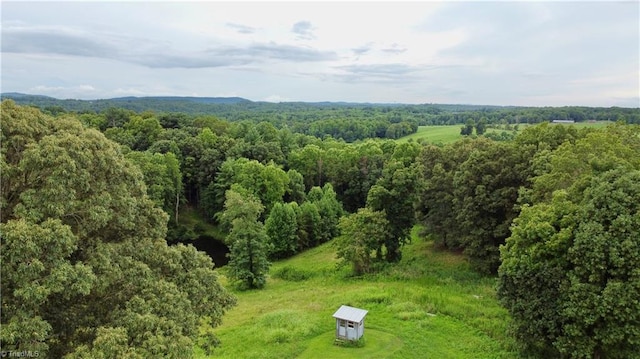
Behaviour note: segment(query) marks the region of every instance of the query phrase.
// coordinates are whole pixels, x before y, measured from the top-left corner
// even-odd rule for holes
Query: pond
[[[221,241],[213,237],[205,235],[201,235],[191,243],[197,248],[197,249],[206,253],[211,257],[217,268],[222,267],[228,263],[227,254],[230,252],[228,247]]]
[[[206,235],[202,235],[193,240],[188,240],[180,241],[180,243],[187,244],[191,244],[197,249],[204,252],[209,255],[212,259],[217,269],[224,266],[228,263],[228,259],[226,255],[230,252],[228,247],[221,241],[211,236]]]

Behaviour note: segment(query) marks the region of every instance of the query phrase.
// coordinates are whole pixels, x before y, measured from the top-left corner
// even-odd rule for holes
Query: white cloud
[[[639,3],[539,2],[202,2],[193,3],[81,2],[45,2],[35,6],[29,3],[5,2],[2,6],[2,90],[40,93],[55,96],[89,98],[129,95],[191,95],[212,96],[231,93],[251,99],[323,101],[439,102],[535,105],[585,104],[637,106],[640,92],[637,71],[640,66]]]

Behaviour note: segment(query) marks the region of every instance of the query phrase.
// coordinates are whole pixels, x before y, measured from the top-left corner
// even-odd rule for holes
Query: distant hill
[[[375,121],[384,121],[388,125],[407,121],[416,125],[452,125],[483,120],[490,124],[538,123],[543,121],[570,120],[575,122],[592,121],[623,121],[627,123],[640,123],[640,109],[636,108],[567,106],[559,107],[533,107],[427,103],[422,104],[330,102],[331,101],[308,102],[282,102],[278,103],[248,100],[240,97],[188,97],[172,96],[126,97],[93,100],[59,99],[47,96],[11,92],[0,94],[0,99],[11,99],[20,105],[37,107],[47,113],[56,114],[63,112],[90,113],[99,113],[111,108],[122,108],[139,113],[149,111],[159,114],[178,113],[197,116],[202,115],[212,115],[228,121],[268,121],[278,125],[286,124],[292,130],[311,134],[308,123],[320,121],[313,129],[334,127],[341,121],[367,123],[375,128]],[[377,136],[383,136],[382,132]]]
[[[38,107],[42,109],[51,108],[60,108],[66,111],[81,112],[100,112],[111,107],[124,108],[138,112],[151,111],[164,113],[169,112],[178,112],[190,114],[220,114],[235,110],[263,111],[270,112],[276,109],[297,110],[304,108],[319,108],[324,109],[382,107],[390,108],[413,107],[427,107],[441,111],[470,111],[503,109],[511,107],[457,104],[433,104],[413,105],[398,103],[363,103],[322,101],[318,102],[285,102],[277,103],[252,101],[241,97],[186,97],[176,96],[126,97],[90,100],[64,99],[59,99],[47,96],[11,92],[0,94],[1,99],[12,99],[18,104]]]
[[[108,100],[116,102],[151,102],[151,103],[159,101],[174,102],[191,102],[207,104],[232,104],[250,102],[250,100],[239,97],[191,97],[169,96],[134,97],[130,95],[129,97],[113,98]]]
[[[26,94],[12,92],[0,94],[1,99],[11,99],[18,104],[38,107],[44,109],[50,107],[60,107],[66,111],[83,112],[99,112],[111,107],[124,108],[138,112],[148,111],[163,112],[206,113],[217,112],[211,106],[246,104],[253,103],[250,100],[239,97],[190,97],[168,96],[136,97],[125,97],[106,99],[87,100],[67,99],[59,99],[47,96]]]
[[[16,100],[21,100],[26,99],[30,100],[35,99],[39,99],[46,100],[44,99],[54,100],[58,100],[52,97],[41,95],[36,95],[26,94],[14,92],[9,92],[7,93],[3,93],[0,95],[3,99],[8,98]]]

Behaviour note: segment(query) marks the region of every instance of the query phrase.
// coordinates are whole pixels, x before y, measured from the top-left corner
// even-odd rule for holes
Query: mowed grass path
[[[214,329],[222,343],[209,357],[197,348],[197,357],[202,358],[497,358],[516,358],[512,340],[507,333],[508,315],[495,298],[495,278],[480,276],[472,271],[462,256],[434,249],[432,242],[418,239],[415,229],[412,243],[405,247],[403,259],[399,264],[388,267],[378,274],[360,278],[348,277],[348,268],[336,269],[335,248],[331,242],[291,258],[273,264],[266,289],[234,293],[238,296],[238,305],[225,315],[222,326]],[[369,311],[365,323],[365,344],[363,348],[339,347],[333,344],[335,323],[332,314],[343,304],[363,308]]]

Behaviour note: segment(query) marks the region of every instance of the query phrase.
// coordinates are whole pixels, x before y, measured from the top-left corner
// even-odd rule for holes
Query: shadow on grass
[[[381,331],[366,328],[364,336],[364,346],[340,346],[334,344],[335,336],[335,331],[326,332],[311,340],[307,348],[298,358],[304,358],[308,359],[317,358],[337,358],[364,358],[377,359],[392,358],[395,352],[402,348],[403,344],[401,339],[392,334]]]

